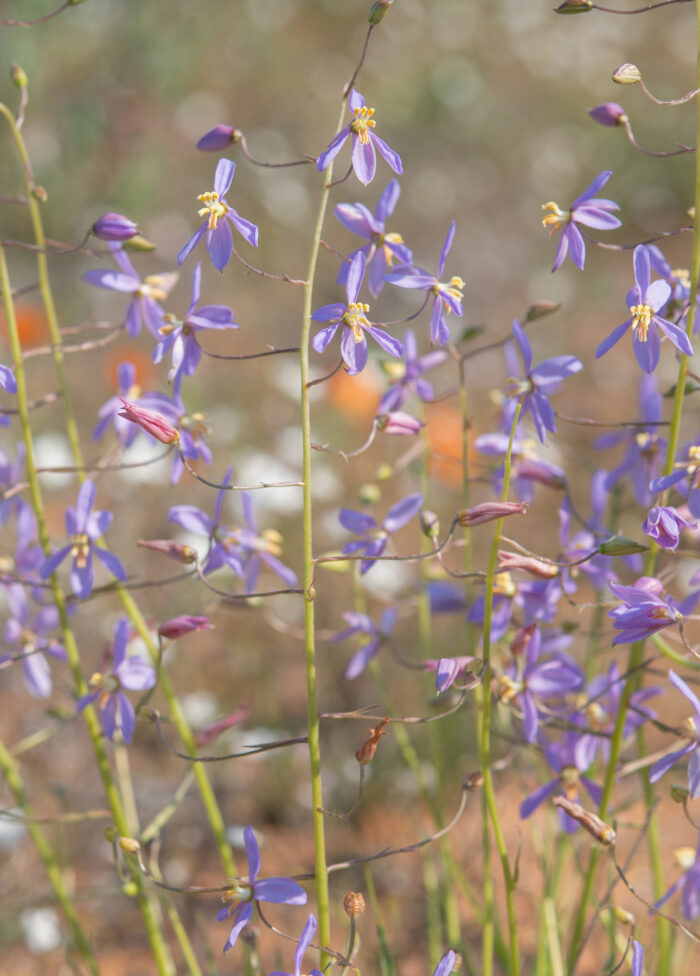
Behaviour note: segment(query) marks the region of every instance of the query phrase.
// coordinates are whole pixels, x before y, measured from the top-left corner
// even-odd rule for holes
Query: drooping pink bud
[[[196,144],[196,148],[202,151],[220,151],[226,149],[236,142],[240,140],[242,134],[239,130],[227,125],[220,124],[216,126],[203,135]]]
[[[122,408],[119,412],[119,416],[135,423],[156,439],[165,444],[173,444],[178,442],[180,438],[178,430],[163,416],[157,412],[146,408],[140,407],[136,404],[122,399]]]
[[[165,540],[138,540],[137,545],[140,547],[150,549],[158,552],[184,564],[190,564],[196,562],[197,558],[197,551],[192,547],[175,541]]]
[[[171,640],[175,640],[182,636],[195,631],[212,630],[214,627],[209,618],[200,616],[181,615],[164,623],[157,629],[160,636]]]
[[[543,579],[554,579],[559,573],[559,569],[557,566],[532,556],[528,556],[510,552],[502,551],[498,551],[498,563],[499,569],[506,570],[513,570],[520,569],[525,571],[536,577]]]
[[[458,514],[458,521],[461,526],[473,526],[515,514],[524,514],[527,510],[527,504],[523,502],[485,502],[468,509],[462,509]]]
[[[110,242],[121,242],[126,241],[136,236],[139,232],[137,225],[126,217],[117,213],[107,213],[101,217],[93,224],[91,229],[93,235],[102,240]]]
[[[510,647],[511,652],[514,656],[518,656],[524,654],[530,643],[538,624],[535,622],[527,626],[519,629],[512,641]]]
[[[610,127],[616,127],[625,124],[627,117],[622,107],[616,103],[605,103],[591,109],[588,114],[593,120],[602,125]]]
[[[242,707],[237,709],[232,713],[206,727],[195,734],[195,744],[199,747],[205,746],[215,740],[220,735],[228,729],[245,721],[248,717],[248,710]]]
[[[418,433],[424,425],[423,422],[404,412],[400,411],[394,411],[382,414],[379,414],[376,419],[378,430],[386,434],[401,435],[414,435]]]

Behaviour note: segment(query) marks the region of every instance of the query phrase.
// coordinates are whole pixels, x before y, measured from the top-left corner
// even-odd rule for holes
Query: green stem
[[[92,976],[99,976],[99,968],[91,946],[81,927],[73,902],[64,884],[62,873],[49,842],[39,824],[34,821],[32,813],[21,778],[18,765],[0,739],[0,767],[9,788],[26,819],[26,826],[45,869],[57,900],[68,922],[72,946],[83,957]]]
[[[500,822],[491,772],[491,682],[492,678],[491,661],[491,620],[492,616],[494,583],[503,519],[499,519],[496,524],[486,576],[482,649],[484,664],[481,734],[479,746],[484,795],[493,830],[494,839],[501,863],[505,882],[510,951],[510,976],[520,976],[520,961],[514,900],[514,889],[515,883],[510,867],[507,849]],[[513,419],[504,467],[502,501],[507,501],[510,486],[512,447],[522,405],[518,403]],[[485,956],[484,972],[492,971],[492,943],[489,948],[490,959]]]
[[[41,493],[34,458],[33,439],[29,418],[27,390],[23,359],[4,248],[0,245],[0,292],[2,296],[17,387],[17,402],[19,419],[26,453],[26,463],[31,502],[36,517],[40,541],[45,555],[50,554],[50,543]],[[102,738],[101,728],[93,707],[88,706],[83,713],[110,808],[119,834],[126,837],[131,836],[118,789],[112,775]],[[174,971],[168,948],[153,912],[143,878],[139,871],[133,871],[132,876],[154,957],[161,976],[170,976]],[[77,644],[69,622],[64,596],[59,587],[56,575],[52,574],[50,581],[53,600],[58,612],[63,643],[78,696],[86,694],[88,690],[82,672]]]
[[[331,945],[329,890],[325,843],[320,747],[320,721],[318,715],[316,681],[315,618],[315,596],[312,530],[313,525],[311,467],[312,451],[309,378],[309,351],[314,282],[324,220],[328,202],[333,168],[332,163],[325,172],[323,188],[312,239],[306,277],[300,343],[301,400],[303,451],[303,554],[305,657],[306,663],[308,744],[312,798],[315,860],[315,879],[318,919],[318,940],[321,945]],[[347,106],[343,99],[336,131],[340,131]],[[332,961],[327,953],[321,952],[321,970]]]

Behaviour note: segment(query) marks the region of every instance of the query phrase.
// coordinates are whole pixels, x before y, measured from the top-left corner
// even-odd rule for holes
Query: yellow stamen
[[[76,567],[80,569],[85,568],[90,549],[90,543],[89,538],[86,534],[82,533],[71,536],[70,540],[72,544],[71,555],[75,562]]]
[[[690,273],[688,269],[680,268],[671,271],[672,276],[677,280],[680,285],[684,288],[690,289],[691,284]]]
[[[370,307],[367,303],[352,303],[348,306],[348,310],[343,316],[342,322],[352,330],[355,342],[359,343],[363,341],[363,328],[369,328],[371,324],[367,317]]]
[[[354,110],[355,119],[350,124],[350,128],[354,133],[358,135],[359,139],[362,144],[368,144],[370,135],[368,129],[376,127],[376,121],[372,118],[376,109],[363,106]]]
[[[654,313],[650,305],[646,304],[642,304],[629,307],[630,314],[633,318],[631,325],[632,330],[636,332],[637,339],[641,342],[647,342],[649,326]]]
[[[156,301],[161,301],[166,298],[169,290],[163,277],[159,275],[149,275],[144,280],[137,292],[140,297],[149,297]]]
[[[542,220],[543,227],[550,229],[550,236],[561,227],[563,223],[568,222],[570,218],[570,211],[563,211],[555,202],[551,201],[542,205],[542,211],[551,211]]]
[[[209,191],[201,194],[196,198],[205,205],[197,212],[200,217],[209,216],[208,223],[208,230],[214,230],[217,226],[218,220],[226,214],[229,208],[227,204],[223,201],[219,200],[219,194],[215,191]]]

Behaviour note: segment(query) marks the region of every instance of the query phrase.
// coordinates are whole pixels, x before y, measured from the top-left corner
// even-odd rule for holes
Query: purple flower
[[[83,711],[88,704],[94,705],[98,710],[100,719],[106,735],[113,740],[118,729],[127,745],[131,743],[135,726],[135,714],[133,706],[122,689],[133,691],[146,691],[156,684],[156,675],[153,666],[138,656],[127,656],[129,640],[129,625],[127,619],[122,616],[115,625],[113,635],[113,660],[111,669],[104,674],[97,672],[90,679],[90,686],[96,690],[79,698],[77,703],[78,711]]]
[[[693,921],[700,915],[700,840],[697,849],[690,847],[680,848],[674,852],[677,860],[685,870],[679,879],[673,884],[662,898],[656,902],[654,907],[658,908],[674,895],[678,888],[682,886],[682,893],[681,902],[683,914],[687,919]]]
[[[252,246],[258,246],[258,227],[242,217],[224,199],[231,185],[235,169],[235,162],[224,158],[218,161],[215,173],[213,190],[201,194],[197,197],[203,205],[197,215],[208,218],[180,251],[176,261],[180,266],[206,233],[206,244],[212,263],[217,270],[222,271],[230,259],[233,247],[231,223]]]
[[[363,536],[360,540],[346,543],[342,550],[342,554],[353,555],[364,552],[365,557],[360,564],[360,573],[365,574],[374,564],[376,559],[385,551],[390,535],[408,523],[418,512],[423,504],[423,495],[419,493],[409,495],[392,506],[380,526],[373,517],[365,513],[343,508],[339,516],[341,525],[348,530]]]
[[[374,216],[362,203],[350,204],[341,203],[337,205],[334,210],[337,219],[348,229],[369,242],[360,249],[365,255],[368,267],[368,287],[371,295],[376,298],[383,289],[383,277],[391,267],[395,259],[401,264],[409,264],[412,260],[412,253],[404,244],[400,234],[385,231],[385,222],[393,212],[400,194],[400,186],[397,180],[391,180],[380,197]],[[338,278],[339,284],[344,284],[347,279],[349,264],[359,251],[355,251],[341,265]]]
[[[127,575],[119,559],[111,553],[95,544],[112,522],[112,513],[100,510],[92,511],[96,492],[95,482],[87,479],[80,488],[76,508],[68,507],[65,514],[66,533],[70,539],[69,544],[55,552],[44,561],[38,570],[42,579],[46,579],[54,573],[60,563],[70,554],[73,560],[70,575],[71,586],[74,594],[80,598],[85,599],[91,595],[94,575],[92,558],[93,552],[110,573],[118,580],[125,582]]]
[[[14,372],[10,367],[0,364],[0,388],[11,394],[17,394],[17,384]]]
[[[576,224],[580,224],[600,230],[611,230],[621,226],[621,222],[611,211],[618,210],[619,206],[610,200],[595,197],[612,175],[612,171],[603,171],[578,198],[574,200],[568,211],[562,211],[554,201],[542,205],[542,209],[549,212],[542,221],[544,227],[549,228],[550,236],[563,226],[563,230],[556,253],[552,271],[556,271],[562,264],[570,249],[572,262],[582,271],[584,267],[586,251],[584,237]]]
[[[354,116],[353,120],[336,135],[327,148],[317,159],[318,172],[324,171],[335,158],[347,140],[352,134],[352,166],[358,179],[365,185],[369,184],[375,175],[376,167],[376,148],[394,172],[399,176],[404,172],[400,156],[389,147],[385,142],[372,132],[377,124],[373,117],[375,110],[366,106],[364,97],[353,88],[349,97],[349,107]]]
[[[576,754],[576,744],[578,740],[578,733],[569,731],[564,734],[563,742],[547,745],[544,749],[544,754],[547,761],[557,774],[555,778],[535,791],[522,802],[520,809],[521,819],[527,819],[544,800],[556,793],[563,795],[575,802],[579,802],[579,784],[583,784],[597,807],[600,803],[602,792],[600,787],[583,774],[587,767],[579,765],[580,759]],[[557,813],[563,830],[567,833],[573,833],[579,828],[577,822],[558,807]]]
[[[688,782],[691,800],[700,795],[700,701],[696,695],[683,679],[676,675],[673,670],[669,670],[669,680],[690,702],[694,710],[694,715],[686,720],[683,726],[683,730],[689,737],[689,742],[680,749],[665,756],[652,766],[649,773],[650,782],[655,783],[684,756],[689,755]]]
[[[434,971],[433,976],[450,976],[454,968],[456,960],[456,955],[454,951],[450,949],[443,956],[438,963]]]
[[[313,338],[312,345],[317,352],[323,353],[342,325],[341,354],[350,375],[356,375],[364,369],[368,355],[366,332],[387,352],[396,358],[403,355],[404,348],[401,342],[384,330],[372,324],[367,317],[370,305],[356,302],[362,283],[366,265],[365,255],[359,250],[352,261],[348,273],[346,284],[347,304],[338,303],[322,306],[311,316],[314,321],[331,322],[332,324],[320,330]]]
[[[123,400],[132,401],[137,400],[142,393],[136,382],[136,368],[132,362],[126,361],[118,364],[118,393],[107,400],[98,411],[98,422],[93,429],[92,436],[94,440],[99,440],[104,434],[109,425],[113,424],[117,439],[121,447],[126,448],[133,443],[139,432],[139,427],[121,415]]]
[[[547,396],[556,391],[563,380],[568,376],[580,371],[583,367],[582,362],[570,355],[557,356],[546,360],[533,368],[531,347],[525,332],[515,319],[512,324],[513,335],[522,359],[525,376],[524,380],[509,379],[509,395],[521,400],[524,414],[530,414],[541,442],[546,443],[546,431],[555,432],[556,428],[553,411]],[[517,366],[508,343],[505,350],[508,367],[514,371]]]
[[[559,538],[561,549],[560,560],[574,563],[598,548],[599,543],[592,531],[586,528],[570,536],[571,516],[571,504],[566,498],[559,510]],[[598,589],[603,589],[608,582],[617,579],[610,558],[602,555],[596,555],[578,565],[561,567],[562,587],[567,594],[573,594],[577,588],[576,579],[581,572],[587,576],[591,584]],[[592,482],[593,492],[597,489],[606,473],[602,471],[597,473]]]
[[[201,571],[206,574],[226,565],[238,576],[242,578],[244,574],[242,556],[237,539],[221,522],[221,511],[224,497],[228,492],[222,488],[217,494],[213,519],[193,505],[180,505],[171,507],[168,513],[168,520],[180,525],[188,531],[196,535],[204,535],[210,541],[210,549]],[[228,468],[223,480],[223,484],[229,484],[233,472]]]
[[[687,485],[683,486],[684,490],[687,494],[687,504],[691,515],[700,518],[700,437],[695,443],[685,446],[683,454],[683,460],[674,463],[674,469],[671,474],[661,477],[650,482],[649,491],[654,494],[667,490],[687,478]]]
[[[657,542],[661,547],[672,550],[676,549],[679,543],[682,527],[697,529],[698,523],[693,520],[686,519],[673,507],[669,506],[651,507],[642,526],[643,531]]]
[[[92,270],[85,273],[81,279],[94,286],[127,294],[131,296],[125,315],[125,324],[127,332],[132,337],[138,335],[144,322],[151,333],[156,337],[164,314],[158,303],[166,298],[177,279],[177,275],[173,273],[148,276],[142,280],[135,270],[121,245],[117,243],[110,243],[109,247],[121,271],[103,270]]]
[[[241,133],[229,125],[219,124],[209,131],[197,141],[196,148],[201,151],[218,151],[226,149],[240,138]]]
[[[644,374],[639,381],[638,397],[640,416],[647,426],[640,426],[623,431],[603,435],[596,440],[595,447],[603,449],[621,443],[627,443],[627,452],[621,464],[607,475],[605,487],[609,492],[629,471],[631,478],[635,496],[639,504],[648,507],[651,502],[650,482],[655,478],[659,468],[661,451],[667,442],[658,436],[659,424],[663,416],[663,404],[661,396],[658,391],[654,377]]]
[[[624,124],[627,118],[623,108],[617,103],[604,103],[595,107],[588,112],[589,116],[595,121],[603,126],[612,127],[617,127]]]
[[[620,631],[613,640],[613,644],[632,643],[642,640],[664,628],[676,624],[688,613],[697,601],[698,593],[693,593],[679,604],[663,594],[663,584],[653,577],[640,577],[632,587],[610,582],[610,590],[623,602],[607,613],[613,620],[614,627]]]
[[[5,589],[10,615],[6,622],[4,638],[11,651],[9,659],[17,659],[21,661],[25,685],[30,695],[37,698],[47,697],[51,693],[52,685],[51,674],[46,654],[61,660],[66,660],[65,649],[55,640],[47,637],[46,634],[57,627],[59,622],[58,613],[54,606],[41,607],[32,618],[26,592],[21,584],[11,584]],[[0,660],[4,661],[8,660],[8,656],[3,656]]]
[[[539,458],[535,455],[532,443],[517,438],[513,440],[512,455],[513,486],[518,498],[526,502],[532,502],[534,495],[534,483],[539,483],[549,487],[560,489],[566,488],[566,476],[563,469]],[[476,450],[488,456],[503,456],[507,454],[510,439],[509,435],[502,432],[496,432],[479,436],[474,443]],[[504,468],[501,464],[494,473],[493,480],[494,492],[500,494]]]
[[[395,609],[389,608],[382,613],[380,624],[376,624],[368,615],[356,612],[346,612],[341,615],[350,626],[332,637],[333,644],[359,634],[367,635],[370,639],[368,643],[362,646],[352,657],[345,672],[345,677],[351,680],[359,676],[366,668],[369,663],[376,655],[383,644],[390,639],[397,615]]]
[[[237,878],[227,882],[225,894],[223,898],[231,903],[220,910],[217,915],[217,922],[233,916],[234,923],[223,950],[224,954],[234,945],[241,931],[250,920],[253,913],[253,901],[262,901],[279,904],[306,905],[307,896],[303,889],[291,879],[280,877],[257,880],[260,867],[260,859],[259,850],[252,826],[247,826],[244,832],[244,839],[247,856],[249,875],[248,880]]]
[[[425,422],[419,420],[411,415],[401,411],[390,411],[392,412],[378,414],[376,418],[377,429],[380,431],[389,435],[410,436],[418,434],[425,425]]]
[[[631,976],[643,976],[644,960],[644,949],[640,943],[634,938],[632,941],[632,951]]]
[[[379,412],[400,410],[411,392],[424,402],[434,399],[433,387],[430,382],[423,378],[423,374],[443,362],[448,354],[441,350],[435,350],[419,357],[415,335],[409,328],[404,334],[404,362],[387,362],[383,367],[394,383],[383,395],[378,408]]]
[[[655,314],[665,306],[671,294],[671,286],[661,278],[651,283],[651,267],[648,249],[642,244],[635,248],[633,257],[635,282],[626,299],[630,314],[629,318],[614,330],[596,349],[596,359],[600,357],[616,344],[630,328],[633,332],[633,347],[635,356],[640,367],[650,375],[655,369],[660,357],[661,332],[682,354],[693,356],[692,346],[684,330],[679,326]]]
[[[317,921],[314,915],[310,914],[299,941],[294,956],[294,960],[295,966],[293,974],[283,971],[273,971],[269,976],[302,976],[301,969],[304,955],[309,946],[316,931],[317,925]],[[317,969],[312,969],[306,976],[323,976],[323,974]]]
[[[109,242],[124,242],[136,236],[139,232],[137,225],[126,217],[117,213],[107,213],[101,217],[93,224],[91,229],[93,235],[102,240]]]
[[[297,583],[297,576],[295,572],[280,561],[278,557],[282,552],[281,543],[283,537],[274,529],[259,531],[254,512],[252,497],[249,492],[242,492],[242,504],[245,523],[245,528],[230,528],[228,538],[235,543],[243,563],[243,574],[248,592],[255,591],[260,572],[264,564],[279,576],[288,587],[295,587]]]
[[[451,312],[460,317],[463,313],[463,290],[465,283],[461,277],[455,276],[445,283],[440,282],[456,230],[456,223],[452,221],[441,252],[436,276],[420,268],[412,266],[397,270],[386,276],[385,280],[400,287],[421,290],[434,294],[430,328],[430,339],[432,344],[445,345],[450,337],[450,330],[445,316]]]
[[[423,668],[427,671],[435,673],[435,693],[439,695],[443,693],[452,686],[460,675],[468,678],[467,687],[474,687],[481,679],[480,669],[476,672],[472,666],[478,660],[473,657],[463,655],[458,657],[422,660]]]
[[[201,291],[201,264],[197,263],[193,273],[191,300],[183,322],[170,315],[165,315],[158,332],[163,337],[154,349],[153,361],[158,364],[169,352],[172,365],[167,378],[173,385],[174,393],[179,394],[183,375],[192,376],[201,358],[201,349],[196,338],[196,333],[204,329],[212,329],[219,330],[238,327],[231,308],[221,305],[206,305],[196,310]]]

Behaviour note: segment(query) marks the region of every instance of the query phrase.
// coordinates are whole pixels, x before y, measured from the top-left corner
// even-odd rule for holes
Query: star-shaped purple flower
[[[347,304],[338,303],[322,306],[312,316],[313,321],[332,322],[329,326],[320,330],[313,338],[312,345],[316,352],[323,353],[341,326],[341,355],[350,375],[356,375],[364,369],[368,359],[367,332],[386,352],[395,357],[402,357],[404,350],[403,344],[383,329],[372,324],[367,317],[370,305],[357,302],[366,267],[366,257],[360,250],[352,260],[348,273],[346,284]]]
[[[248,879],[233,879],[227,883],[224,899],[231,903],[220,910],[217,915],[217,922],[233,916],[234,923],[224,947],[224,953],[233,947],[241,931],[253,916],[253,901],[262,901],[280,904],[305,905],[308,897],[299,884],[288,878],[278,877],[257,880],[260,868],[260,856],[258,846],[252,826],[247,826],[244,832],[244,839],[247,856],[249,873]]]
[[[6,622],[4,638],[11,651],[9,658],[21,660],[25,686],[30,695],[37,698],[47,697],[51,693],[52,685],[51,674],[46,654],[61,660],[66,660],[65,650],[57,641],[46,636],[48,632],[56,628],[59,622],[58,612],[54,606],[43,606],[32,616],[25,588],[19,584],[11,584],[5,589],[10,615]],[[0,660],[8,660],[4,655]]]
[[[669,680],[673,686],[683,694],[693,706],[694,715],[687,720],[684,725],[684,731],[689,735],[690,741],[680,749],[665,756],[654,764],[649,771],[649,781],[655,783],[684,756],[689,756],[688,781],[691,800],[700,795],[700,700],[684,680],[677,675],[673,670],[669,670]]]
[[[621,221],[610,211],[619,210],[619,206],[610,200],[595,197],[612,175],[612,171],[602,171],[582,194],[574,200],[568,211],[562,211],[556,203],[550,202],[542,205],[542,209],[550,212],[543,218],[542,225],[550,231],[550,236],[563,226],[563,230],[556,253],[552,271],[556,271],[561,265],[570,251],[572,261],[582,271],[584,267],[586,252],[585,240],[576,224],[580,224],[602,230],[611,230],[621,226]]]
[[[368,573],[377,559],[385,551],[390,535],[408,523],[419,511],[423,504],[423,494],[417,493],[407,496],[391,507],[381,525],[369,514],[344,508],[340,512],[339,519],[342,526],[348,530],[362,536],[360,540],[349,542],[343,546],[342,553],[348,555],[364,553],[365,557],[360,564],[360,574]]]
[[[399,287],[422,290],[434,294],[430,328],[430,339],[432,344],[445,345],[450,337],[450,330],[445,316],[451,312],[461,318],[463,311],[463,290],[465,283],[461,277],[453,276],[448,283],[440,281],[455,234],[456,224],[452,221],[442,249],[438,265],[437,275],[433,275],[423,269],[413,266],[397,270],[387,275],[385,280]]]
[[[512,324],[513,335],[522,359],[525,376],[521,381],[512,377],[509,381],[509,396],[520,399],[522,406],[522,415],[530,414],[541,442],[546,444],[546,431],[556,432],[554,413],[547,396],[556,391],[565,378],[581,370],[584,366],[578,359],[570,355],[563,355],[549,358],[533,368],[531,346],[523,328],[515,319]],[[517,363],[514,359],[510,342],[505,349],[507,365],[514,373],[517,368]]]
[[[196,309],[201,293],[201,263],[197,263],[193,273],[190,305],[182,322],[171,315],[166,315],[158,333],[163,337],[154,349],[153,358],[154,363],[159,363],[166,355],[170,353],[172,366],[168,374],[168,379],[173,385],[173,392],[179,394],[183,375],[192,376],[201,358],[201,349],[196,338],[196,333],[204,329],[220,330],[238,327],[231,308],[221,305],[206,305]]]
[[[335,158],[349,137],[352,136],[352,149],[351,154],[352,166],[358,179],[365,185],[369,184],[375,175],[376,167],[376,148],[394,172],[399,176],[404,172],[400,156],[372,131],[376,125],[374,117],[375,110],[366,106],[365,98],[353,88],[349,97],[349,107],[354,116],[353,120],[338,133],[331,142],[326,150],[318,157],[317,166],[319,172],[324,171]]]
[[[77,703],[78,711],[82,711],[89,703],[96,706],[106,735],[113,740],[117,731],[120,731],[125,744],[131,743],[135,726],[135,710],[123,690],[144,691],[153,687],[156,682],[156,675],[152,665],[136,655],[132,656],[127,655],[129,640],[129,625],[127,619],[122,616],[115,625],[113,635],[113,660],[111,669],[104,674],[97,672],[90,678],[90,686],[96,690],[79,698]]]
[[[608,616],[612,618],[614,626],[619,632],[613,640],[613,644],[634,643],[652,635],[660,630],[678,623],[691,611],[698,599],[698,592],[692,593],[682,601],[678,602],[665,595],[660,581],[652,577],[640,577],[631,587],[610,582],[610,590],[623,602],[608,612]]]
[[[629,318],[615,329],[596,349],[596,358],[600,358],[621,339],[628,330],[632,329],[634,354],[641,369],[650,374],[655,370],[660,358],[661,333],[683,354],[693,356],[693,348],[685,331],[679,326],[659,316],[657,312],[665,306],[671,294],[671,286],[661,278],[651,283],[651,267],[648,249],[642,244],[635,248],[633,257],[635,284],[628,293],[626,299],[630,314]]]
[[[87,272],[82,277],[84,281],[97,287],[131,295],[125,314],[125,324],[128,334],[133,337],[139,334],[144,323],[153,335],[157,337],[164,313],[158,303],[165,299],[179,276],[175,273],[167,273],[147,276],[142,281],[120,243],[111,243],[109,247],[121,271],[95,269]]]
[[[385,222],[393,212],[400,194],[400,184],[394,178],[387,186],[381,195],[374,215],[361,203],[352,204],[342,203],[337,205],[334,212],[337,218],[347,229],[368,241],[360,249],[366,256],[368,268],[368,287],[371,295],[376,298],[382,290],[384,282],[383,278],[396,259],[401,264],[409,264],[412,260],[412,253],[404,244],[400,234],[385,231]],[[343,285],[346,281],[350,262],[359,251],[355,251],[341,265],[337,282]]]
[[[258,227],[242,217],[226,202],[225,197],[231,185],[235,169],[235,162],[223,158],[218,161],[215,173],[213,190],[201,194],[197,197],[203,206],[198,212],[199,216],[208,218],[180,251],[176,261],[180,266],[206,233],[206,244],[212,263],[217,270],[222,271],[230,259],[233,249],[232,224],[251,246],[258,246]]]
[[[351,680],[359,676],[378,652],[383,644],[389,639],[396,621],[397,613],[393,608],[388,608],[382,612],[380,624],[375,623],[368,615],[356,612],[345,612],[341,615],[350,626],[339,632],[332,638],[333,644],[359,634],[363,634],[370,638],[369,642],[361,647],[353,656],[348,664],[345,674],[346,678]]]
[[[596,806],[600,804],[603,789],[584,774],[586,767],[580,765],[580,758],[576,753],[576,746],[579,736],[576,732],[566,731],[561,742],[548,745],[543,750],[547,761],[557,774],[555,778],[535,791],[523,801],[520,807],[520,815],[522,819],[527,819],[544,800],[556,793],[564,795],[570,800],[579,803],[579,785],[583,784]],[[579,824],[559,807],[557,811],[562,829],[570,834],[578,830]]]
[[[39,573],[42,579],[47,579],[70,553],[73,560],[70,576],[71,587],[75,595],[82,599],[87,599],[92,593],[94,574],[92,557],[93,552],[110,573],[117,579],[123,582],[128,576],[118,557],[95,544],[96,539],[103,535],[111,523],[113,517],[111,512],[100,510],[92,511],[96,493],[95,481],[86,480],[80,488],[76,508],[68,507],[65,514],[66,533],[70,539],[69,544],[58,550],[44,560],[39,569]]]
[[[432,384],[423,378],[423,374],[443,362],[448,355],[445,351],[435,350],[419,357],[415,334],[409,328],[404,334],[404,362],[387,362],[384,367],[390,378],[396,381],[383,395],[378,408],[379,413],[398,410],[402,407],[411,392],[424,402],[432,400],[434,396]]]

